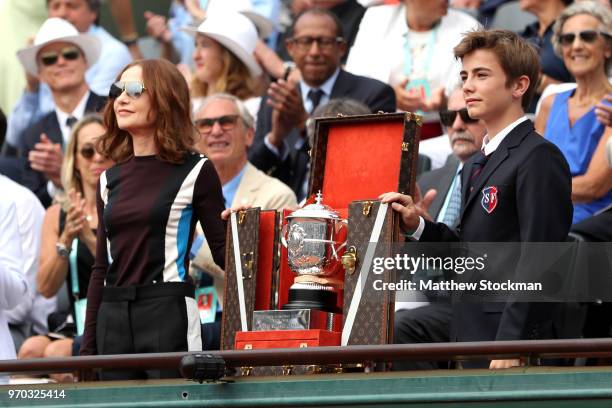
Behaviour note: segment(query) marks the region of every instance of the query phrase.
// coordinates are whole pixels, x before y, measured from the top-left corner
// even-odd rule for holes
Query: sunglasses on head
[[[92,159],[96,152],[94,145],[90,143],[87,143],[83,145],[79,151],[80,154],[83,158],[88,160]]]
[[[67,47],[57,51],[50,51],[41,53],[40,58],[42,64],[46,66],[50,66],[56,64],[58,60],[60,55],[67,61],[71,61],[75,60],[80,56],[80,52],[78,48],[74,47]]]
[[[577,35],[584,43],[591,43],[595,42],[600,35],[605,37],[610,38],[609,34],[601,31],[591,30],[583,30],[585,31],[575,32],[563,33],[559,35],[559,41],[562,46],[569,46],[574,43]]]
[[[225,115],[220,117],[199,119],[194,121],[195,126],[201,134],[207,134],[211,132],[213,127],[217,121],[222,129],[222,130],[226,131],[230,130],[234,128],[238,120],[239,116],[237,115]]]
[[[467,124],[474,123],[478,121],[478,119],[474,119],[470,117],[468,113],[467,108],[463,108],[458,110],[442,110],[439,112],[440,120],[443,125],[447,127],[452,127],[455,121],[457,115],[458,113],[462,121]]]
[[[109,98],[115,99],[121,95],[125,91],[129,97],[134,98],[139,98],[146,89],[143,83],[138,81],[117,81],[111,85],[109,92]]]

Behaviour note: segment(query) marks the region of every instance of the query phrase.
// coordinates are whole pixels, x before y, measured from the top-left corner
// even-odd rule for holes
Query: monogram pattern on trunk
[[[247,209],[242,223],[237,223],[243,275],[244,293],[247,324],[251,328],[255,300],[256,282],[256,275],[258,264],[259,224],[260,208]],[[228,222],[226,241],[226,269],[221,341],[221,348],[226,351],[234,348],[235,332],[241,330],[240,308],[239,304],[238,289],[236,278],[237,274],[234,253],[231,223]],[[250,271],[245,265],[250,261],[252,262]],[[236,214],[238,222],[241,214]],[[251,278],[244,278],[250,274]]]
[[[392,292],[374,290],[373,282],[379,279],[383,282],[391,282],[395,279],[394,274],[388,271],[378,275],[373,273],[370,266],[367,280],[363,286],[363,291],[348,343],[350,345],[385,344],[391,342],[392,326],[392,317],[394,297]],[[348,312],[357,284],[362,263],[366,253],[380,202],[374,200],[368,217],[362,213],[366,201],[354,201],[349,206],[349,218],[348,247],[355,246],[357,254],[357,262],[354,274],[345,273],[343,324],[345,324]],[[390,256],[392,244],[395,240],[393,210],[388,207],[374,257],[385,257]]]

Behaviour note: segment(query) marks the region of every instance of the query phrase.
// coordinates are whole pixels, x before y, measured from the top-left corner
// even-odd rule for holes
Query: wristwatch
[[[68,258],[70,254],[71,250],[72,249],[65,246],[65,245],[60,242],[57,242],[55,245],[57,254],[61,257],[66,258]]]
[[[129,47],[133,45],[137,44],[139,38],[139,34],[135,32],[126,35],[122,37],[122,41],[125,45]]]

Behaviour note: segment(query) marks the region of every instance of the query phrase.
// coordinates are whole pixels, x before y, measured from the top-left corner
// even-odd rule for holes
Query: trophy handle
[[[286,248],[288,247],[288,243],[287,242],[286,237],[288,230],[288,223],[287,223],[282,226],[280,238],[281,242],[282,245]]]
[[[339,259],[338,254],[347,244],[347,240],[345,240],[342,244],[337,247],[335,246],[336,242],[335,240],[332,240],[333,243],[332,243],[331,247],[334,259],[338,260]],[[347,228],[348,228],[348,220],[346,219],[337,220],[339,221],[335,224],[340,226],[336,228],[335,229],[335,235],[339,234],[342,229]]]

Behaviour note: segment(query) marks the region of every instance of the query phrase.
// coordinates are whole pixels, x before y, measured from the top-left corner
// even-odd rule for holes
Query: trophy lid
[[[286,217],[289,218],[319,218],[328,219],[339,220],[340,218],[339,214],[330,207],[322,203],[323,197],[320,190],[316,193],[315,203],[306,205],[302,208],[296,210]]]

